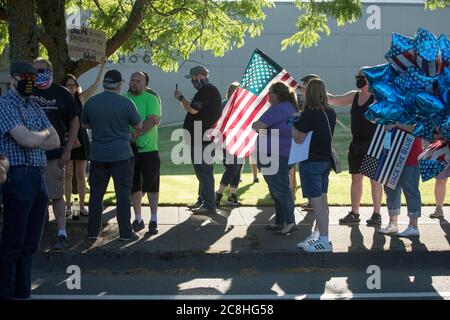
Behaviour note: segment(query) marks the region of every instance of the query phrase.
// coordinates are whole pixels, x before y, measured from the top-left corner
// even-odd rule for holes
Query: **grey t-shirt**
[[[94,96],[87,101],[84,106],[81,118],[81,123],[92,126],[92,139],[90,155],[90,160],[104,162],[110,162],[127,160],[134,156],[130,144],[131,137],[130,132],[130,126],[136,126],[141,120],[135,105],[130,99],[112,92],[104,92]]]

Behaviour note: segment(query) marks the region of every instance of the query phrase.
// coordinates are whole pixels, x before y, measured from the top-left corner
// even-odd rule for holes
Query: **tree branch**
[[[122,46],[130,37],[136,30],[139,25],[142,21],[146,8],[147,0],[136,0],[134,4],[129,17],[126,23],[117,31],[115,35],[110,38],[107,42],[106,47],[106,57],[110,56]],[[90,69],[96,66],[98,63],[96,62],[84,60],[81,59],[73,63],[71,70],[75,76],[79,76]]]

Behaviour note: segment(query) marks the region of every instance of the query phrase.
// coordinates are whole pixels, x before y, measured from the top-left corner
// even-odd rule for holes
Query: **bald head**
[[[145,91],[146,87],[146,79],[145,75],[141,72],[136,72],[131,75],[130,79],[129,88],[130,92],[134,95],[139,95],[143,93]]]

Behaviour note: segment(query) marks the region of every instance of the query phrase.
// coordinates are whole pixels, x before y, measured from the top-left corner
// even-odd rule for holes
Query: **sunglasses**
[[[40,73],[43,73],[49,70],[50,69],[41,68],[36,70],[38,71],[36,72]]]
[[[356,80],[362,79],[366,79],[365,76],[357,75],[355,77]]]

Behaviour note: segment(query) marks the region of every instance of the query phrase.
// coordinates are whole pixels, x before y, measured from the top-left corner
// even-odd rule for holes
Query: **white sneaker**
[[[304,241],[300,242],[297,244],[297,248],[302,249],[304,250],[306,247],[312,244],[318,240],[319,238],[313,234],[309,235]]]
[[[378,230],[377,232],[383,234],[397,234],[398,232],[398,227],[394,225],[390,224],[388,224],[388,226],[384,228]]]
[[[325,241],[318,239],[318,240],[307,246],[304,249],[305,252],[313,253],[326,252],[332,252],[333,248],[332,247],[332,243],[330,242],[326,243]]]
[[[405,238],[412,237],[419,237],[420,235],[419,230],[411,226],[409,226],[402,232],[397,234],[398,237],[407,237]]]

